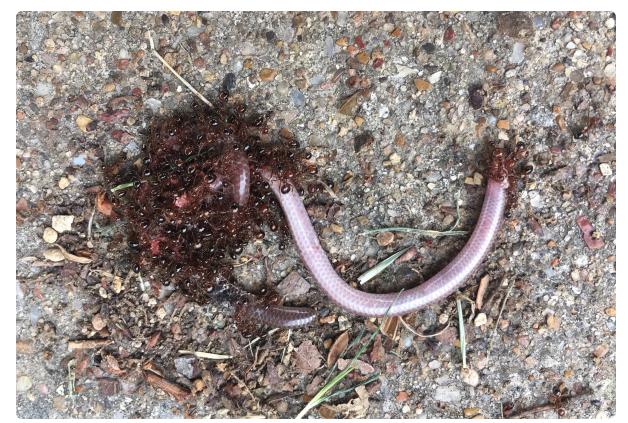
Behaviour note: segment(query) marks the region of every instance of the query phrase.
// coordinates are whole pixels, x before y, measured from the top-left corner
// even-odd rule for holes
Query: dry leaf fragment
[[[161,336],[161,331],[157,331],[151,335],[145,347],[146,350],[148,350],[154,347],[158,342]]]
[[[356,368],[362,375],[366,375],[374,372],[374,368],[371,365],[360,360],[356,360],[353,364]],[[351,361],[352,360],[339,358],[338,361],[338,369],[342,371],[347,368]]]
[[[119,364],[116,358],[111,355],[107,355],[106,358],[106,362],[107,372],[114,375],[118,376],[122,375],[126,373],[126,371],[122,370],[119,368]]]
[[[354,417],[364,417],[366,412],[369,407],[369,396],[367,391],[364,386],[360,386],[355,389],[355,391],[359,397],[352,400],[345,404],[335,405],[337,406],[329,405],[324,405],[326,407],[334,412],[346,414],[350,413],[356,413]]]
[[[302,343],[295,351],[296,364],[304,373],[308,374],[319,367],[321,363],[321,356],[315,345],[311,341],[307,340]]]
[[[338,112],[347,116],[352,116],[354,107],[357,105],[357,102],[361,94],[361,90],[358,90],[353,94],[349,97],[343,100],[338,110]]]
[[[349,335],[348,331],[343,332],[335,341],[331,347],[328,355],[327,362],[328,367],[334,366],[333,365],[342,353],[346,349],[348,345]]]
[[[371,363],[378,361],[383,359],[385,355],[385,350],[382,344],[381,339],[381,335],[379,334],[378,333],[374,339],[373,348],[370,354],[369,358]]]
[[[399,325],[399,316],[393,316],[391,317],[387,317],[382,325],[381,330],[382,333],[391,339],[395,339]]]
[[[105,192],[102,192],[96,196],[96,207],[98,211],[108,217],[113,218],[119,215],[113,211],[113,205],[107,197]]]

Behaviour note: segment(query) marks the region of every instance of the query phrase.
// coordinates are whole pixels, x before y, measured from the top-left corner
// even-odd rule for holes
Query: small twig
[[[292,332],[292,329],[289,329],[287,341],[285,342],[289,343]],[[283,361],[286,349],[286,347],[284,347],[282,352],[281,361],[282,363]]]
[[[113,343],[113,341],[106,339],[99,339],[97,340],[93,340],[73,341],[69,341],[68,346],[68,350],[75,349],[94,349],[104,347],[109,345]]]
[[[233,265],[233,267],[240,267],[245,265],[251,262],[252,260],[253,262],[253,258],[249,258],[247,261],[237,264]]]
[[[180,387],[176,384],[169,381],[151,372],[146,372],[146,379],[148,383],[152,386],[159,388],[173,397],[179,402],[181,402],[188,398],[192,395],[189,389]]]
[[[496,334],[500,317],[502,314],[511,291],[514,285],[514,277],[513,280],[510,284],[507,292],[506,293],[502,306],[497,317],[497,319],[495,322],[495,327],[491,336],[489,347],[487,354],[487,363],[489,359],[491,351],[492,351],[492,346],[495,334]]]
[[[402,317],[399,317],[399,319],[404,326],[408,330],[415,335],[418,336],[422,338],[430,338],[435,337],[443,333],[448,329],[450,325],[450,321],[447,322],[447,324],[444,329],[439,332],[436,333],[431,335],[426,335],[420,334],[418,333],[414,330],[406,323]]]
[[[259,407],[259,399],[253,395],[253,394],[249,389],[247,385],[239,379],[236,375],[232,373],[231,375],[238,383],[243,385],[245,391],[250,395],[253,400],[253,401],[257,406],[258,409]]]
[[[180,80],[200,99],[209,106],[213,105],[203,96],[195,89],[182,77],[158,54],[154,46],[154,43],[149,31],[147,31],[148,36],[150,43],[152,53]]]
[[[35,278],[25,278],[17,277],[16,275],[16,280],[23,282],[39,282],[43,281],[52,276],[54,276],[54,273],[48,273],[43,275],[42,275]]]
[[[368,235],[377,234],[381,232],[390,231],[395,231],[399,232],[412,233],[425,236],[429,236],[433,238],[441,236],[449,236],[464,235],[468,233],[468,231],[454,231],[455,227],[459,224],[460,218],[459,205],[459,201],[460,191],[457,192],[456,199],[456,203],[457,219],[454,224],[449,230],[445,231],[425,230],[421,229],[409,228],[396,227],[390,228],[384,228],[372,230],[365,231],[364,234]]]
[[[540,412],[553,410],[561,407],[567,404],[571,401],[581,398],[593,395],[595,391],[589,391],[561,399],[561,404],[548,404],[535,407],[532,408],[511,416],[507,416],[506,418],[511,419],[519,419],[527,416],[531,414],[539,413]]]
[[[485,303],[483,304],[482,309],[485,310],[489,310],[492,302],[495,298],[498,292],[500,292],[502,285],[503,287],[504,281],[508,278],[505,274],[500,281],[497,286],[491,293]]]

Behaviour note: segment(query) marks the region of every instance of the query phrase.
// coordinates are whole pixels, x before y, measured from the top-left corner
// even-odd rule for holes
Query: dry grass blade
[[[407,251],[411,247],[408,247],[394,254],[386,259],[367,271],[357,278],[360,284],[363,284],[376,276],[384,270],[389,266],[394,263],[394,261]]]
[[[445,231],[425,230],[423,229],[407,228],[398,227],[377,229],[365,231],[364,234],[369,235],[377,234],[385,231],[396,232],[414,233],[423,236],[428,236],[434,238],[441,236],[451,236],[464,235],[468,233],[468,231],[457,231],[453,230],[458,226],[460,219],[459,203],[460,205],[459,195],[460,197],[460,190],[456,195],[456,206],[457,218],[453,226],[449,230]]]
[[[514,285],[515,280],[513,277],[513,280],[510,285],[508,291],[507,291],[501,308],[498,315],[498,319],[495,323],[495,327],[490,340],[489,347],[487,355],[487,363],[489,359],[491,351],[492,351],[492,345],[494,337],[497,331],[498,326],[499,318],[502,314],[509,296],[512,289]]]
[[[230,359],[233,357],[230,355],[223,355],[211,353],[196,351],[183,350],[179,350],[178,353],[182,355],[193,355],[199,358],[209,359],[214,360],[219,360]]]
[[[418,333],[414,330],[405,322],[403,318],[400,317],[400,321],[408,331],[409,331],[415,335],[420,337],[423,338],[428,338],[435,337],[443,333],[449,328],[450,324],[449,320],[447,324],[444,329],[439,332],[430,335],[426,335],[420,334]]]
[[[319,182],[324,188],[330,196],[334,198],[336,201],[340,201],[339,197],[335,194],[331,188],[324,182],[323,181],[319,181]]]
[[[425,230],[412,228],[394,227],[392,228],[384,228],[365,231],[364,234],[369,235],[377,234],[381,232],[389,231],[392,232],[399,232],[412,233],[424,236],[428,236],[434,238],[441,236],[451,236],[464,235],[468,233],[468,231],[455,231],[451,230],[442,232],[433,230]]]
[[[153,40],[150,34],[150,31],[147,31],[152,53],[180,80],[200,99],[209,106],[213,105],[203,96],[195,89],[182,77],[159,55],[155,49]]]

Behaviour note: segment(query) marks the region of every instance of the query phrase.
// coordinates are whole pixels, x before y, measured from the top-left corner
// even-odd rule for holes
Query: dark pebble
[[[323,308],[318,311],[319,316],[324,317],[328,316],[330,312],[329,309],[325,308]]]
[[[162,23],[164,26],[168,26],[170,21],[170,19],[166,14],[162,14],[161,19]]]
[[[475,88],[471,93],[470,100],[471,106],[476,110],[478,110],[484,107],[485,101],[485,95],[486,93],[480,88]]]
[[[444,34],[443,41],[446,42],[451,42],[453,41],[455,37],[455,33],[452,27],[448,27],[445,32]]]
[[[424,43],[421,48],[428,54],[433,54],[436,48],[434,44],[430,43]]]
[[[424,69],[427,73],[431,75],[438,71],[438,66],[432,65],[426,65],[425,64]]]
[[[597,407],[600,407],[602,404],[603,403],[599,400],[593,400],[592,399],[591,404]]]
[[[236,86],[236,77],[234,73],[228,73],[225,77],[223,81],[223,89],[227,91],[231,91],[235,90]]]
[[[115,11],[111,13],[111,22],[116,25],[121,26],[123,25],[122,14],[122,12],[120,11]]]
[[[503,12],[498,16],[497,23],[497,27],[500,32],[512,38],[528,37],[533,36],[535,32],[534,25],[532,20],[527,12]]]
[[[266,40],[269,42],[273,42],[275,40],[276,36],[275,32],[273,31],[267,31],[266,34]]]

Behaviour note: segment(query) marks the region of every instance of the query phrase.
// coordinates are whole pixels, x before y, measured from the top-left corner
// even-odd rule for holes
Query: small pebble
[[[305,104],[305,98],[303,94],[299,89],[295,88],[293,88],[292,93],[293,104],[295,107],[299,107]]]
[[[17,379],[16,386],[16,390],[20,392],[23,392],[29,390],[32,386],[33,385],[31,380],[29,376],[27,375],[22,375]]]
[[[68,178],[66,177],[61,177],[58,184],[59,186],[59,188],[63,189],[67,188],[70,184],[70,182]]]
[[[567,126],[562,115],[558,115],[556,118],[556,122],[559,127],[561,130],[562,131],[567,131]]]
[[[612,176],[613,173],[611,167],[608,163],[602,163],[599,165],[600,171],[600,173],[604,176]]]
[[[522,44],[518,42],[516,42],[513,47],[513,51],[511,57],[511,63],[519,64],[520,63],[524,60],[525,56],[524,55],[524,50],[525,46]]]
[[[414,79],[414,83],[418,91],[427,91],[430,89],[431,85],[430,83],[421,79]]]
[[[467,417],[471,417],[477,414],[479,410],[479,408],[478,407],[475,407],[471,408],[467,408],[463,410],[464,415]]]
[[[611,18],[610,18],[605,21],[605,26],[609,29],[611,29],[615,27],[615,19]]]
[[[74,216],[57,215],[52,217],[52,228],[58,232],[70,231],[74,218]]]
[[[478,327],[486,324],[487,322],[487,317],[485,313],[479,313],[476,317],[474,321],[475,326]]]
[[[265,68],[260,71],[259,75],[261,80],[267,82],[274,80],[277,74],[276,70],[268,68]]]
[[[479,381],[479,375],[476,370],[470,368],[466,368],[461,370],[461,377],[463,382],[469,385],[474,387],[478,385]]]
[[[559,62],[559,63],[554,64],[551,68],[552,71],[555,72],[560,72],[564,71],[565,67],[565,65],[564,64]]]
[[[49,227],[48,227],[44,230],[43,237],[44,241],[48,243],[55,243],[58,238],[58,233],[53,228]]]
[[[277,86],[277,92],[282,95],[286,93],[288,88],[288,84],[284,81],[281,81]]]
[[[376,237],[376,239],[379,245],[383,247],[387,246],[394,242],[394,234],[391,232],[387,231],[379,233]]]

